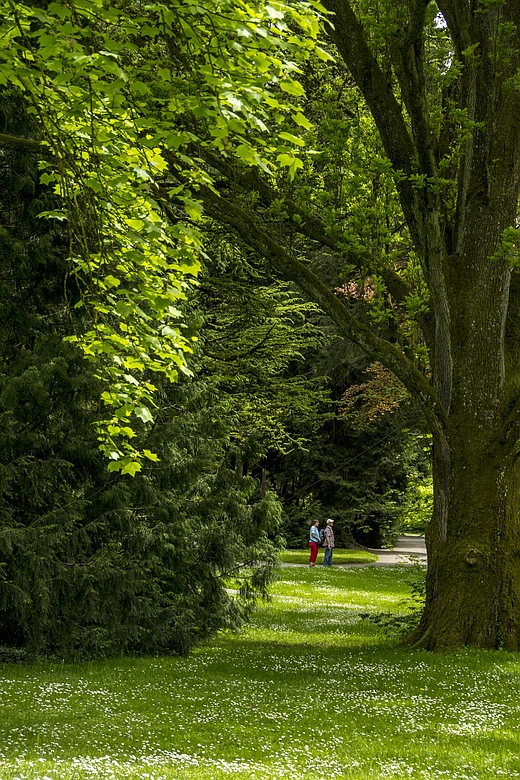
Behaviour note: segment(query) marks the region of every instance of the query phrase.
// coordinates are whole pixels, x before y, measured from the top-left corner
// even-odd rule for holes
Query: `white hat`
[[[334,520],[330,518],[328,518],[326,522],[329,523],[334,523]]]

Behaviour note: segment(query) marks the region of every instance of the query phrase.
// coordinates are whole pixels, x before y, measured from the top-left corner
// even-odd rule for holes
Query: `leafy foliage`
[[[399,516],[400,526],[405,533],[424,533],[433,516],[433,487],[429,464],[422,462],[418,459],[417,463],[418,467],[411,472],[403,502],[403,506]]]
[[[102,397],[113,416],[98,423],[102,451],[111,459],[110,469],[135,474],[148,454],[135,450],[133,420],[151,421],[155,386],[149,379],[150,372],[175,380],[179,371],[187,372],[186,354],[192,350],[183,333],[178,302],[184,298],[188,281],[197,273],[200,236],[186,218],[198,220],[201,212],[196,189],[212,181],[191,148],[198,143],[235,154],[248,165],[286,165],[292,173],[301,163],[285,145],[298,137],[264,140],[269,112],[292,115],[296,129],[306,125],[304,117],[290,102],[304,92],[292,74],[314,44],[319,25],[318,3],[258,3],[256,9],[243,2],[181,2],[148,4],[146,10],[117,2],[109,6],[100,0],[54,3],[43,8],[5,0],[2,7],[0,85],[13,86],[25,97],[47,156],[41,163],[43,183],[54,183],[60,202],[44,216],[67,220],[69,231],[69,254],[82,295],[78,305],[88,306],[92,320],[91,328],[70,336],[95,363],[97,374],[108,386]],[[166,213],[160,201],[166,194],[181,204],[182,214]],[[297,38],[290,29],[293,25],[305,32],[306,38]],[[182,171],[181,184],[171,176]]]

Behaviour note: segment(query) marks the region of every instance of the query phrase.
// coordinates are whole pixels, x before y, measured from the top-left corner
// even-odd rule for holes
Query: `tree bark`
[[[464,235],[459,244],[461,254],[447,258],[446,282],[450,324],[449,344],[452,367],[451,401],[442,435],[434,435],[434,518],[427,535],[428,560],[427,599],[421,622],[409,641],[415,646],[430,649],[465,647],[520,649],[520,522],[519,517],[520,473],[517,414],[519,345],[517,280],[511,285],[511,268],[503,261],[490,259],[500,242],[500,235],[508,220],[513,221],[517,195],[511,190],[508,197],[501,196],[500,203],[480,202],[478,207],[466,209]]]
[[[10,134],[0,133],[0,147],[22,150],[26,152],[32,152],[40,154],[44,153],[46,151],[46,147],[42,145],[40,141],[22,137],[9,135]]]
[[[500,445],[491,442],[477,430],[470,433],[464,426],[460,429],[452,423],[448,448],[440,444],[442,455],[434,460],[434,520],[427,533],[428,563],[426,606],[419,625],[408,641],[413,646],[431,650],[442,650],[467,646],[483,648],[503,648],[513,651],[520,649],[520,526],[518,520],[518,499],[520,491],[520,466],[517,457]],[[447,524],[441,521],[448,503]],[[440,443],[435,442],[436,452]]]

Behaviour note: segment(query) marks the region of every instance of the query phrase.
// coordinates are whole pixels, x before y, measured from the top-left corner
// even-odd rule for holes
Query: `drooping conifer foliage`
[[[99,382],[79,351],[62,340],[65,333],[82,330],[81,310],[72,309],[78,293],[66,263],[67,235],[54,223],[38,219],[38,214],[52,207],[54,195],[40,184],[35,154],[20,150],[2,150],[0,162],[0,311],[3,324],[0,341],[0,645],[66,657],[113,654],[123,652],[187,652],[194,643],[224,627],[240,626],[256,596],[264,592],[272,572],[275,548],[280,509],[272,494],[260,491],[258,482],[236,467],[236,455],[247,447],[248,431],[236,442],[238,408],[220,388],[214,375],[174,386],[166,384],[160,391],[161,403],[153,427],[139,429],[140,445],[159,454],[135,480],[107,470],[92,423],[99,411]],[[36,132],[19,102],[4,93],[1,104],[1,128],[24,138]]]

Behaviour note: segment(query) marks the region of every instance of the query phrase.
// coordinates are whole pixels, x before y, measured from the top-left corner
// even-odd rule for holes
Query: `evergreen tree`
[[[79,294],[68,272],[66,234],[36,216],[53,206],[53,195],[39,183],[36,155],[18,148],[2,152],[0,202],[0,313],[5,324],[0,337],[0,642],[11,647],[68,657],[134,652],[186,652],[197,642],[222,628],[241,626],[257,596],[265,593],[274,562],[280,509],[271,492],[261,491],[258,481],[233,467],[241,410],[213,376],[161,389],[161,405],[153,426],[139,426],[140,444],[158,454],[135,480],[107,470],[93,424],[99,414],[99,383],[81,353],[62,339],[72,328],[82,331],[81,310],[71,308]],[[32,129],[20,104],[4,95],[1,106],[3,128],[22,137]],[[239,451],[247,449],[250,432],[245,426]]]

